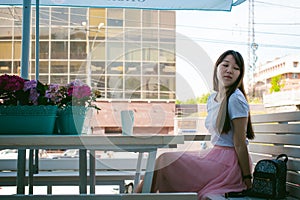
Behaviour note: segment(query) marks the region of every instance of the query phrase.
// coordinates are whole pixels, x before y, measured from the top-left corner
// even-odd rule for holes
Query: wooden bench
[[[255,165],[259,160],[264,159],[273,159],[277,157],[277,155],[284,153],[287,154],[289,159],[287,165],[288,170],[287,177],[287,189],[288,195],[287,199],[300,199],[300,130],[300,112],[286,112],[284,113],[277,113],[267,114],[253,115],[252,118],[253,127],[256,135],[255,139],[250,141],[249,150],[252,160],[254,164],[253,169]],[[214,200],[221,200],[226,198],[216,195],[210,195],[209,197]],[[257,198],[244,197],[246,198],[231,198],[236,200],[241,199],[259,199]]]

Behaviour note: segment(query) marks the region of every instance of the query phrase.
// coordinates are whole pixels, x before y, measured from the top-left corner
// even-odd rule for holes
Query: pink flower
[[[89,86],[88,85],[84,85],[82,86],[74,86],[73,89],[72,93],[73,97],[75,97],[79,99],[91,96],[91,90]]]

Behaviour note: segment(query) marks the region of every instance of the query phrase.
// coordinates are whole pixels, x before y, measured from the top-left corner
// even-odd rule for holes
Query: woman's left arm
[[[242,173],[243,178],[244,176],[244,181],[248,189],[252,187],[251,178],[245,176],[251,175],[248,149],[246,143],[246,138],[247,122],[248,118],[247,117],[243,117],[241,118],[236,118],[232,120],[234,133],[233,135],[235,151],[236,151],[238,158],[239,165],[241,169]]]

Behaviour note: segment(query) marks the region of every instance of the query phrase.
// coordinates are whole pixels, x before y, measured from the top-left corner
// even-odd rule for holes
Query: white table
[[[173,148],[180,144],[184,143],[184,135],[143,135],[136,134],[132,136],[126,136],[113,134],[111,135],[83,135],[79,136],[67,135],[0,135],[0,149],[18,149],[18,159],[17,194],[25,194],[25,186],[24,182],[26,167],[25,165],[26,161],[26,149],[34,150],[35,149],[80,149],[79,168],[80,183],[79,184],[81,194],[87,194],[87,150],[90,150],[90,180],[91,178],[90,187],[91,193],[94,193],[95,189],[95,158],[92,156],[96,150],[117,151],[139,152],[138,162],[136,169],[136,174],[135,183],[138,183],[140,179],[141,165],[142,157],[144,152],[149,153],[147,161],[144,179],[144,185],[142,191],[144,193],[150,193],[157,150],[159,148]],[[29,170],[29,178],[33,175]]]

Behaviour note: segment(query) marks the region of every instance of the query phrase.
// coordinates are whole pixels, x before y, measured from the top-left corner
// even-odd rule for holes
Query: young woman
[[[251,177],[251,163],[249,157],[247,146],[248,140],[254,138],[251,122],[249,108],[244,89],[243,80],[245,69],[243,58],[240,53],[232,50],[228,50],[221,55],[216,62],[214,70],[214,88],[215,92],[209,97],[207,104],[207,109],[208,115],[205,123],[206,127],[211,134],[211,141],[213,148],[206,150],[202,150],[198,152],[171,152],[165,153],[159,156],[156,161],[156,170],[153,177],[152,192],[197,192],[199,199],[204,199],[207,194],[224,194],[228,192],[241,191],[252,187]],[[137,188],[137,192],[141,191],[142,182]]]

